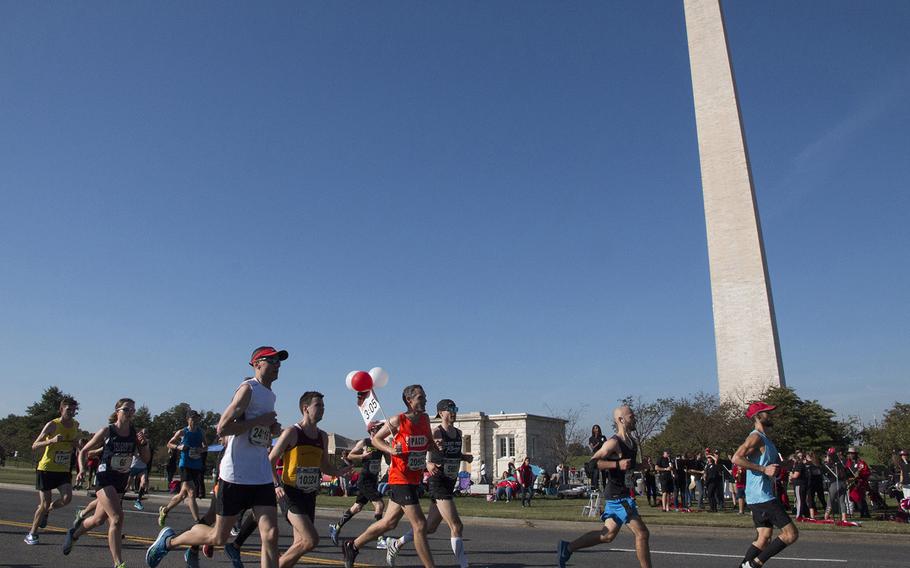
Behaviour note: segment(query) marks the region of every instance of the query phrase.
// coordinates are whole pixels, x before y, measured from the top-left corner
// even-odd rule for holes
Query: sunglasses
[[[459,410],[457,406],[450,406],[444,409],[444,411],[447,411],[453,413],[458,413],[458,409]]]
[[[122,407],[124,408],[119,408],[118,410],[123,412],[132,413],[136,412],[136,409],[132,407]]]
[[[276,364],[280,365],[281,361],[281,360],[276,357],[263,357],[258,359],[258,361],[264,361],[272,365],[276,365]]]

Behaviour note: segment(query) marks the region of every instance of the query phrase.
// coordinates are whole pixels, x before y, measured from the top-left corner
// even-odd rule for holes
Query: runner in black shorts
[[[69,504],[72,498],[71,470],[74,447],[79,436],[79,424],[73,419],[78,410],[78,403],[72,397],[64,397],[61,401],[59,407],[60,416],[46,424],[31,446],[34,451],[43,450],[42,455],[36,469],[36,488],[39,493],[39,504],[36,510],[31,528],[24,539],[25,543],[31,545],[38,544],[38,529],[46,527],[49,514],[53,510],[61,508]],[[59,491],[59,499],[53,500],[53,490]]]
[[[762,566],[771,558],[796,541],[798,537],[798,531],[775,493],[776,479],[780,465],[780,456],[775,445],[766,434],[773,425],[771,413],[776,407],[760,401],[750,404],[745,415],[754,421],[754,429],[733,456],[733,463],[746,471],[746,502],[750,509],[757,532],[757,537],[747,551],[740,568],[756,568]],[[771,542],[773,527],[781,530],[780,535]]]
[[[187,426],[176,431],[167,444],[168,449],[179,451],[179,468],[181,479],[181,490],[167,504],[159,508],[158,522],[159,526],[163,527],[169,512],[186,499],[187,505],[194,521],[198,521],[200,517],[197,502],[197,490],[202,487],[204,470],[205,466],[202,457],[207,447],[205,439],[205,432],[201,424],[199,412],[191,409],[186,416]]]
[[[279,568],[291,568],[302,555],[314,549],[319,544],[319,536],[314,526],[316,500],[321,484],[323,472],[334,476],[344,475],[349,468],[338,469],[329,461],[328,435],[317,426],[324,416],[324,396],[319,392],[307,391],[300,397],[299,406],[302,416],[299,422],[284,430],[276,442],[269,455],[272,466],[276,493],[279,499],[288,499],[288,520],[293,529],[293,543],[279,559]],[[284,465],[280,477],[274,469],[279,457]]]
[[[273,435],[278,435],[280,429],[274,409],[276,396],[270,387],[278,377],[281,362],[288,358],[288,352],[265,346],[254,350],[249,361],[255,372],[255,376],[244,380],[235,392],[231,402],[222,414],[217,427],[217,434],[225,438],[225,448],[219,470],[219,491],[214,528],[199,524],[178,535],[169,527],[164,527],[146,553],[146,563],[151,568],[155,568],[169,551],[184,546],[222,546],[228,542],[237,516],[245,509],[252,509],[259,527],[261,546],[261,567],[272,568],[278,565],[278,535],[276,489],[273,482],[273,474],[268,455]]]
[[[384,456],[381,451],[373,447],[370,437],[358,441],[344,459],[350,461],[359,462],[361,466],[360,473],[357,485],[358,495],[354,504],[343,513],[338,523],[329,524],[330,538],[337,547],[340,530],[348,521],[361,511],[366,504],[372,502],[374,509],[374,520],[381,520],[385,507],[384,500],[378,489],[379,476],[381,469],[381,462]],[[371,436],[380,430],[383,424],[380,420],[369,423],[368,432]],[[385,456],[386,460],[388,464],[388,456]]]
[[[128,398],[122,398],[115,404],[115,412],[110,417],[111,424],[99,430],[83,448],[79,453],[79,470],[76,480],[80,480],[87,474],[87,456],[90,451],[99,446],[103,447],[100,463],[96,477],[96,493],[97,503],[94,515],[85,519],[77,526],[68,530],[64,542],[63,551],[65,555],[69,554],[75,541],[83,534],[108,522],[108,543],[115,568],[123,566],[121,545],[124,516],[122,509],[122,496],[126,489],[133,455],[138,452],[141,460],[148,463],[151,458],[147,440],[132,426],[132,420],[136,410],[135,402]]]
[[[433,437],[440,451],[430,451],[428,460],[437,466],[436,473],[428,477],[428,486],[432,504],[428,512],[426,531],[428,535],[436,532],[443,518],[450,527],[452,549],[460,568],[468,568],[468,562],[462,538],[463,524],[458,513],[454,498],[454,489],[462,462],[473,462],[473,455],[462,453],[462,432],[453,425],[457,417],[458,408],[452,399],[443,399],[437,403],[437,417],[443,422],[433,430]],[[409,531],[397,540],[387,540],[387,562],[393,565],[400,548],[413,539],[413,531]]]

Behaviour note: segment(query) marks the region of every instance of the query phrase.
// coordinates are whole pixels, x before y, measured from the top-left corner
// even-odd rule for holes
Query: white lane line
[[[684,552],[668,551],[660,551],[652,550],[650,554],[677,555],[705,557],[742,559],[742,555],[737,555],[710,553]],[[816,562],[839,563],[847,563],[849,560],[839,559],[817,558],[806,558],[784,557],[775,556],[774,561],[783,560],[793,561]],[[627,552],[636,553],[635,549],[617,548],[611,548],[608,550],[618,552]]]

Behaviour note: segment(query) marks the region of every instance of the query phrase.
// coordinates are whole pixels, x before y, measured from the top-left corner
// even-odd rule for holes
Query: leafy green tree
[[[892,408],[887,411],[881,421],[877,421],[865,428],[860,437],[871,450],[873,459],[883,464],[891,464],[897,452],[902,449],[910,450],[910,404],[895,402]]]
[[[834,411],[821,405],[817,400],[802,400],[791,387],[769,387],[762,396],[762,400],[778,407],[773,414],[773,428],[770,434],[779,451],[786,456],[797,450],[813,450],[820,451],[832,446],[841,447],[848,445],[851,441],[853,432],[846,422],[837,421]]]
[[[724,452],[732,452],[742,441],[750,429],[739,405],[730,401],[720,401],[716,395],[699,393],[690,398],[684,398],[672,401],[671,410],[662,431],[644,444],[645,455],[656,456],[664,449],[669,449],[672,453],[699,452],[709,447]]]
[[[35,453],[31,449],[32,442],[47,422],[59,416],[59,405],[63,398],[71,396],[54,385],[45,389],[40,399],[27,407],[25,416],[11,414],[0,421],[0,444],[8,456],[12,456],[14,452],[18,452],[19,458],[24,460],[35,459]],[[88,434],[83,431],[83,436]]]
[[[182,402],[157,415],[152,419],[147,427],[154,450],[152,461],[157,464],[166,464],[168,454],[166,445],[176,431],[183,428],[187,425],[187,417],[192,409],[188,403]],[[200,417],[199,421],[205,432],[206,443],[213,443],[216,437],[215,430],[221,414],[210,411],[199,410]]]

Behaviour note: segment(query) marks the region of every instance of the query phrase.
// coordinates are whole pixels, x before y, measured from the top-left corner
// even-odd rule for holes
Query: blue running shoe
[[[146,555],[146,563],[151,568],[155,568],[168,553],[167,544],[170,539],[176,535],[175,531],[169,527],[164,527],[159,533],[156,539],[148,549]]]
[[[569,548],[569,542],[561,540],[558,545],[557,549],[558,553],[558,564],[559,568],[565,568],[568,561],[572,554]]]
[[[338,525],[333,523],[328,525],[330,538],[334,546],[338,546]]]
[[[224,553],[228,556],[232,563],[233,568],[244,568],[243,561],[242,563],[240,551],[234,543],[227,543],[224,547]]]
[[[63,554],[68,555],[72,549],[73,546],[76,539],[74,535],[75,529],[70,528],[66,533],[63,546]]]
[[[187,568],[200,568],[199,557],[199,551],[191,547],[185,551],[184,558]]]

